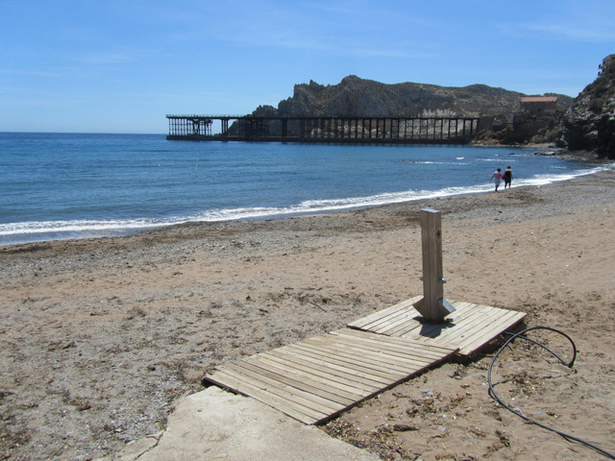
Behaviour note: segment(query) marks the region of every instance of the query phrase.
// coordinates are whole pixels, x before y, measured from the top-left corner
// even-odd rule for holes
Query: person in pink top
[[[498,192],[498,189],[503,178],[503,174],[501,172],[501,168],[497,168],[497,171],[492,175],[491,180],[494,181],[495,185],[495,192]]]

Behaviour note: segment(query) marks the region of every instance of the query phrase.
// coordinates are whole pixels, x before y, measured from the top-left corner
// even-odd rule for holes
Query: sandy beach
[[[579,354],[572,370],[560,365],[527,343],[517,343],[502,355],[493,377],[502,382],[499,393],[521,411],[548,425],[615,452],[615,298],[613,276],[615,253],[615,170],[541,187],[520,187],[500,192],[421,201],[327,215],[284,219],[190,224],[150,231],[127,237],[48,242],[0,248],[0,460],[91,460],[106,456],[113,460],[127,443],[161,431],[177,399],[203,389],[202,377],[215,366],[339,328],[353,320],[422,293],[419,211],[427,207],[442,211],[445,288],[446,298],[527,312],[526,326],[547,326],[561,330],[575,341]],[[528,423],[495,403],[488,394],[486,373],[495,351],[492,347],[465,363],[450,361],[357,406],[322,427],[329,434],[391,460],[486,459],[559,460],[606,459],[599,452]],[[560,337],[542,332],[535,337],[559,349]]]

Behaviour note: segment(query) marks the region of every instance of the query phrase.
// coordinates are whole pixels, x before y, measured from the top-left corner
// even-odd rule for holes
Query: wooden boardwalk
[[[324,335],[311,338],[267,352],[254,355],[235,363],[218,367],[206,380],[238,393],[250,396],[281,411],[290,416],[307,424],[316,424],[327,420],[362,401],[387,389],[452,355],[456,349],[350,329],[343,329]]]
[[[469,356],[495,338],[521,321],[526,315],[525,313],[483,305],[464,302],[451,302],[456,310],[446,318],[444,323],[438,324],[427,324],[423,322],[420,314],[412,305],[422,298],[417,296],[348,324],[349,327],[385,335],[411,339],[421,342],[459,349],[458,354],[465,356]]]
[[[467,303],[454,302],[455,311],[446,322],[438,325],[424,324],[412,304],[422,297],[416,297],[353,322],[347,328],[304,340],[297,343],[248,357],[237,362],[219,366],[205,380],[235,392],[255,398],[306,424],[317,424],[325,421],[362,401],[402,382],[456,353],[469,355],[523,319],[526,314],[498,308]]]

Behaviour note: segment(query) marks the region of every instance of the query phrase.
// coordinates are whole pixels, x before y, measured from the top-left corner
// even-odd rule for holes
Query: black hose
[[[519,410],[515,410],[505,403],[502,400],[495,392],[491,377],[493,367],[496,361],[503,350],[516,339],[520,338],[536,344],[546,350],[554,356],[563,364],[570,368],[573,366],[577,353],[576,346],[571,338],[561,331],[549,327],[537,326],[525,329],[511,336],[500,348],[494,356],[488,370],[488,377],[489,395],[493,398],[502,406],[523,419],[547,430],[554,432],[568,440],[575,441],[591,448],[611,459],[615,459],[615,455],[589,442],[545,425],[522,414]],[[553,351],[544,345],[523,335],[528,332],[539,329],[552,331],[566,337],[572,345],[573,352],[573,356],[571,361],[567,363]]]

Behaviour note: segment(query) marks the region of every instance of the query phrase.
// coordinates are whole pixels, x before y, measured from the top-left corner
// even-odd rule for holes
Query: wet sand
[[[547,360],[530,347],[517,344],[503,355],[494,375],[508,401],[544,422],[615,452],[615,358],[613,261],[615,257],[615,171],[609,171],[543,187],[521,187],[501,192],[421,201],[313,217],[183,225],[150,231],[128,237],[49,242],[0,248],[0,458],[82,460],[116,456],[128,442],[162,430],[177,398],[202,389],[201,379],[213,366],[336,329],[355,319],[422,293],[419,211],[425,207],[442,211],[445,288],[447,298],[528,312],[527,326],[545,325],[562,330],[573,338],[580,352],[573,371]],[[488,350],[466,363],[448,362],[350,410],[322,428],[330,434],[380,454],[385,459],[605,459],[597,452],[532,425],[497,405],[487,394],[486,375],[494,350]],[[554,344],[560,340],[545,333],[541,338]]]

